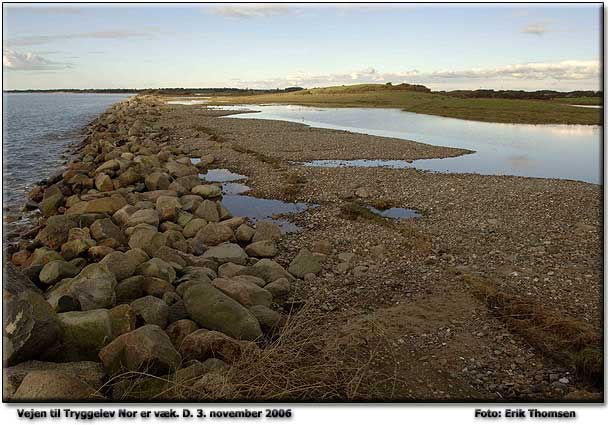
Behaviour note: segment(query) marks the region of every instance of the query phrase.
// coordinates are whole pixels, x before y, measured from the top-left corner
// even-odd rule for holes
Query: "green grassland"
[[[218,104],[235,103],[251,104],[268,103],[280,103],[315,106],[400,108],[405,111],[456,118],[489,122],[543,124],[601,124],[602,116],[602,109],[580,108],[570,106],[570,104],[595,104],[590,99],[597,102],[602,100],[598,98],[576,98],[553,100],[533,100],[486,98],[459,98],[442,94],[416,91],[415,86],[404,87],[375,84],[361,84],[363,85],[342,86],[312,89],[286,93],[245,96],[231,96],[214,98]]]

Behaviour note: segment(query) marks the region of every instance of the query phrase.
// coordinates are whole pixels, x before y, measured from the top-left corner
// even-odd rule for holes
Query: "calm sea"
[[[54,173],[65,160],[64,154],[69,145],[80,140],[85,126],[113,104],[132,96],[128,94],[73,94],[65,93],[41,94],[27,93],[21,94],[3,93],[3,210],[17,211],[22,205],[27,192],[36,182]]]

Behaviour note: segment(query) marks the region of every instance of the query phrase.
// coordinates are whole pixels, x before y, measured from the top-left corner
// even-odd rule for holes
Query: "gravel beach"
[[[88,136],[63,174],[31,192],[30,199],[42,212],[39,228],[22,234],[22,240],[8,247],[20,283],[9,291],[12,319],[6,327],[14,347],[6,374],[5,399],[45,398],[37,386],[48,388],[54,377],[43,375],[42,369],[52,369],[77,388],[71,398],[148,399],[156,398],[266,400],[540,400],[597,401],[604,397],[597,377],[602,374],[602,186],[574,181],[470,174],[441,174],[410,169],[306,167],[299,162],[321,159],[395,159],[408,161],[464,155],[470,151],[276,121],[230,118],[230,113],[193,105],[166,104],[168,98],[138,96],[111,109],[91,125]],[[231,216],[223,204],[221,183],[197,181],[196,174],[217,168],[244,175],[249,197],[315,204],[299,213],[281,216],[298,226],[300,231],[282,234],[270,221]],[[33,319],[33,332],[17,332],[26,294],[32,294],[50,320]],[[61,356],[50,340],[34,351],[30,345],[41,338],[35,329],[52,329],[67,352]],[[367,209],[409,208],[421,214],[418,218],[390,219]],[[210,312],[213,296],[228,300],[230,312]],[[99,344],[83,343],[76,334],[84,329],[99,337]],[[141,343],[151,349],[126,356],[123,347]],[[148,371],[164,383],[134,375],[120,380],[125,369],[132,374]],[[169,382],[187,382],[188,392],[165,386]],[[65,239],[51,228],[64,219]],[[83,284],[89,274],[95,286]]]

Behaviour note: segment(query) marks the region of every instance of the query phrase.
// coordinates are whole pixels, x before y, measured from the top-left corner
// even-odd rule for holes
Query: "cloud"
[[[536,35],[540,36],[552,31],[550,27],[551,23],[550,21],[542,21],[540,22],[536,22],[528,24],[521,28],[521,33]]]
[[[211,8],[211,11],[216,14],[227,17],[236,18],[242,18],[246,19],[250,18],[265,17],[288,14],[292,11],[288,6],[281,4],[270,4],[272,3],[265,4],[238,4],[227,6],[219,6]]]
[[[145,27],[139,31],[123,30],[101,31],[94,32],[68,33],[49,35],[42,35],[23,37],[6,41],[6,45],[13,46],[23,46],[44,44],[55,41],[82,39],[116,39],[139,38],[151,39],[163,33],[161,29],[157,27]]]
[[[71,68],[71,64],[51,61],[40,56],[30,52],[24,53],[19,53],[9,48],[3,47],[3,67],[8,70],[23,71],[54,70]]]
[[[568,81],[599,80],[600,72],[600,62],[595,60],[567,60],[562,62],[517,64],[491,68],[475,68],[459,70],[440,70],[429,72],[420,72],[416,70],[409,70],[390,72],[382,72],[373,67],[349,72],[324,74],[297,73],[280,78],[275,78],[254,81],[234,80],[235,84],[242,87],[262,87],[271,88],[295,86],[314,87],[367,83],[384,83],[391,82],[395,84],[403,82],[422,84],[439,85],[448,82],[468,82],[496,84],[501,84],[506,81],[517,81],[527,83],[531,81],[542,81],[542,85],[547,85],[554,81]]]

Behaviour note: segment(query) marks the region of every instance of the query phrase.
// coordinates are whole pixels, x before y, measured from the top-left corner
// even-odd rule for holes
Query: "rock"
[[[59,208],[63,205],[64,201],[64,196],[60,193],[53,195],[46,198],[39,203],[38,206],[43,216],[48,217],[55,216],[58,212]]]
[[[251,282],[243,280],[234,280],[219,278],[212,281],[213,286],[219,289],[233,299],[245,306],[261,305],[270,306],[272,302],[272,294],[266,290]]]
[[[78,227],[78,223],[72,217],[68,217],[64,215],[52,216],[47,221],[46,226],[39,232],[34,241],[38,242],[45,246],[54,250],[60,249],[61,247],[68,239],[69,230],[75,227]]]
[[[101,165],[95,170],[95,174],[96,174],[107,171],[116,171],[120,169],[120,164],[116,159],[112,159],[107,161]]]
[[[168,189],[171,182],[171,177],[169,174],[156,171],[145,178],[146,186],[150,190],[164,190]]]
[[[175,348],[181,351],[180,348],[183,341],[187,336],[196,331],[199,330],[199,326],[193,321],[188,319],[184,319],[176,321],[167,327],[166,332]]]
[[[136,171],[134,167],[131,167],[121,174],[119,175],[118,180],[118,187],[126,187],[134,185],[142,180],[143,176],[137,171]]]
[[[321,267],[320,263],[319,258],[313,255],[310,251],[305,248],[303,248],[293,260],[290,264],[288,271],[293,275],[300,278],[303,278],[305,274],[310,273],[316,274],[321,271]]]
[[[280,278],[264,286],[264,289],[272,294],[273,297],[279,299],[285,297],[289,294],[291,287],[289,280],[285,278]]]
[[[111,196],[109,197],[101,198],[88,201],[82,201],[77,203],[66,211],[66,214],[74,214],[97,213],[104,213],[113,214],[126,205],[125,199],[121,196]]]
[[[32,371],[26,375],[21,384],[10,401],[20,401],[18,402],[31,401],[40,402],[47,401],[77,401],[102,398],[95,389],[79,379],[69,374],[57,371]]]
[[[101,363],[88,361],[59,363],[33,360],[31,361],[23,362],[11,367],[4,369],[5,381],[5,391],[7,384],[14,390],[4,394],[6,399],[12,399],[14,392],[21,384],[23,380],[28,373],[38,371],[57,371],[74,377],[86,383],[94,388],[100,388],[105,381],[105,372]]]
[[[281,236],[281,231],[278,225],[270,221],[258,221],[256,224],[256,228],[255,233],[252,239],[252,242],[256,242],[264,240],[269,240],[276,241],[280,240]]]
[[[236,229],[235,236],[237,240],[237,241],[241,242],[246,243],[250,242],[253,237],[255,233],[255,230],[246,224],[242,224]]]
[[[162,296],[162,299],[166,304],[170,306],[175,303],[181,301],[181,297],[173,290],[174,291],[169,291],[165,292]]]
[[[164,196],[177,197],[177,192],[170,190],[157,190],[155,191],[151,191],[142,193],[141,196],[146,200],[155,203],[159,196]]]
[[[260,305],[256,305],[249,307],[249,311],[254,315],[260,324],[263,329],[267,330],[271,330],[278,326],[282,319],[281,314],[273,310],[266,306]]]
[[[52,308],[41,295],[31,290],[25,290],[18,294],[11,294],[6,291],[3,298],[4,302],[3,320],[4,324],[4,340],[3,359],[8,366],[37,357],[48,348],[54,345],[61,335],[61,327],[57,315]],[[11,280],[17,277],[24,279],[23,275],[16,271],[13,273],[5,273],[5,292],[8,285],[14,284]]]
[[[156,202],[156,210],[158,214],[160,221],[169,221],[173,222],[177,220],[178,212],[181,208],[181,203],[177,197],[159,196]]]
[[[273,257],[277,255],[278,251],[277,247],[274,241],[270,240],[264,240],[255,242],[248,245],[245,249],[246,253],[250,256],[261,258],[266,257]]]
[[[173,268],[177,270],[181,270],[182,268],[187,266],[187,262],[184,259],[180,254],[178,250],[171,248],[167,246],[163,246],[155,253],[155,257],[163,260],[173,267]]]
[[[142,371],[159,376],[177,368],[181,362],[181,356],[174,348],[168,336],[156,325],[146,325],[129,333],[121,335],[101,350],[99,356],[106,370],[113,376],[124,370],[131,371]]]
[[[239,245],[226,242],[208,249],[201,257],[212,259],[221,264],[230,262],[243,265],[247,263],[247,255],[243,249]]]
[[[165,163],[165,167],[169,173],[173,176],[178,178],[191,175],[197,175],[198,173],[197,168],[190,164],[184,164],[174,161],[169,161]]]
[[[185,304],[183,300],[181,300],[175,303],[174,303],[169,306],[169,313],[168,322],[169,324],[173,323],[178,320],[189,319],[189,316],[185,307]]]
[[[216,201],[216,204],[220,220],[219,221],[233,223],[228,221],[232,218],[232,215],[228,209],[219,201]]]
[[[185,195],[180,198],[180,201],[182,205],[182,209],[186,211],[194,211],[199,207],[203,200],[203,198],[197,195]]]
[[[240,271],[246,268],[245,266],[240,265],[232,263],[226,263],[219,266],[218,271],[218,276],[224,278],[230,278],[237,275],[239,271]]]
[[[61,246],[61,254],[64,259],[69,261],[87,253],[88,250],[96,245],[96,242],[92,239],[86,238],[88,239],[77,239],[69,241],[65,243]]]
[[[106,192],[114,190],[114,186],[112,180],[108,175],[104,173],[99,173],[95,178],[94,182],[96,189],[100,191],[101,192]]]
[[[265,286],[266,284],[265,280],[257,276],[245,275],[236,275],[231,278],[231,280],[248,282],[256,285],[261,288]]]
[[[201,327],[222,332],[234,338],[249,340],[254,340],[262,336],[261,330],[257,319],[244,307],[236,301],[229,297],[219,290],[208,284],[199,284],[193,286],[186,290],[183,298],[188,313],[193,320]]]
[[[156,228],[158,227],[160,220],[159,215],[157,211],[152,209],[144,209],[137,211],[130,216],[125,226],[128,227],[133,227],[143,223],[148,224]]]
[[[366,188],[364,187],[360,187],[355,190],[355,196],[359,197],[360,198],[369,198],[371,195],[370,191]]]
[[[139,248],[135,248],[127,251],[125,253],[130,259],[132,263],[136,265],[136,266],[145,262],[149,260],[150,258],[147,253],[143,250]]]
[[[286,278],[289,280],[293,280],[293,278],[281,265],[270,259],[261,259],[252,266],[244,269],[237,273],[240,275],[250,275],[259,277],[265,280],[265,282],[271,282],[281,278]]]
[[[97,309],[86,311],[74,311],[58,314],[59,319],[63,330],[63,334],[59,351],[54,357],[62,361],[96,360],[98,357],[98,352],[112,340],[113,331],[112,326],[112,319],[109,311],[105,309]]]
[[[164,300],[164,295],[168,292],[175,292],[175,288],[171,284],[165,280],[159,278],[153,277],[145,277],[142,286],[144,293]]]
[[[197,208],[194,213],[195,217],[202,218],[209,222],[219,222],[220,218],[215,202],[208,200],[204,200]]]
[[[95,240],[99,242],[103,242],[109,239],[112,239],[118,242],[119,246],[123,246],[126,245],[126,239],[123,233],[117,225],[109,218],[103,218],[95,221],[91,226],[91,234]]]
[[[102,245],[98,246],[94,246],[90,248],[87,252],[90,257],[94,260],[96,261],[100,261],[102,259],[107,255],[114,251],[114,249],[108,246],[105,246]]]
[[[112,220],[120,226],[124,226],[127,222],[130,216],[139,209],[131,205],[126,205],[112,215]]]
[[[114,288],[116,285],[116,280],[114,276],[105,265],[97,264],[90,264],[83,269],[78,275],[71,280],[67,286],[67,293],[79,301],[82,311],[104,308],[110,308],[115,304],[116,298]],[[53,305],[52,299],[57,302],[63,291],[54,289],[49,296],[49,302]],[[59,297],[54,297],[53,294],[56,290]]]
[[[169,313],[169,306],[162,300],[153,296],[146,296],[133,301],[130,305],[137,315],[141,317],[146,324],[151,324],[156,325],[163,329],[167,326],[167,322]]]
[[[141,264],[137,266],[136,273],[139,275],[159,278],[164,280],[170,283],[173,283],[176,277],[176,273],[172,266],[163,260],[159,258],[152,258],[146,262]]]
[[[319,240],[314,243],[311,249],[313,253],[321,253],[326,255],[330,255],[332,252],[332,246],[329,240]]]
[[[203,219],[199,218],[194,218],[187,223],[184,227],[183,234],[186,238],[190,238],[195,236],[199,231],[207,225],[207,221]]]
[[[117,303],[129,303],[145,295],[144,291],[143,286],[145,279],[143,276],[133,276],[118,283],[115,289]]]
[[[26,263],[31,254],[30,251],[26,250],[20,250],[12,255],[11,258],[11,262],[15,265],[19,267],[24,266]]]
[[[206,245],[211,246],[215,246],[221,244],[219,243],[230,241],[234,237],[232,229],[230,227],[222,225],[221,223],[209,223],[204,227],[196,234],[196,238],[202,241]]]
[[[121,304],[114,307],[110,310],[110,314],[112,323],[112,331],[113,339],[121,335],[132,331],[136,329],[136,313],[129,304]]]
[[[179,227],[179,231],[183,231],[184,227],[192,220],[194,219],[194,216],[188,212],[182,211],[183,210],[178,210],[176,219],[177,227]]]
[[[105,256],[100,262],[99,264],[105,265],[115,277],[117,281],[121,281],[135,274],[136,264],[128,254],[119,251],[115,251]]]
[[[65,278],[70,278],[76,276],[80,271],[78,268],[65,261],[59,260],[55,260],[49,262],[45,264],[40,273],[39,278],[40,282],[48,285],[52,285]]]
[[[60,260],[64,260],[60,254],[53,250],[48,248],[43,247],[35,250],[26,262],[25,266],[43,266],[51,261]]]
[[[183,358],[189,360],[193,360],[204,361],[211,358],[216,358],[224,361],[230,364],[240,359],[244,351],[255,349],[255,344],[249,342],[239,341],[220,332],[203,329],[199,329],[186,336],[180,346],[180,352]]]
[[[221,196],[221,188],[215,185],[209,184],[205,185],[198,185],[192,188],[191,191],[194,194],[201,196],[206,199],[211,198],[215,198]]]
[[[140,248],[146,252],[149,256],[153,257],[157,250],[166,245],[167,240],[165,235],[154,230],[143,228],[139,228],[134,231],[129,239],[129,247],[134,248]]]

